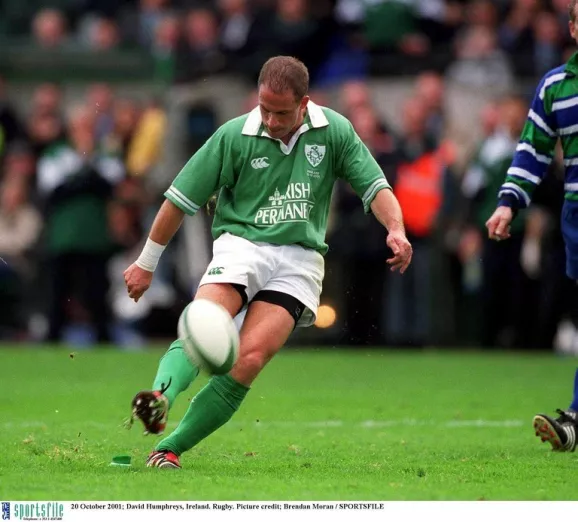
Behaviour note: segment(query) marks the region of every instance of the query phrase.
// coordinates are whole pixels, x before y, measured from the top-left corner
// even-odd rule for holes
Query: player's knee
[[[237,381],[248,386],[253,381],[268,362],[269,358],[263,350],[253,350],[245,351],[241,348],[241,352],[231,374]]]

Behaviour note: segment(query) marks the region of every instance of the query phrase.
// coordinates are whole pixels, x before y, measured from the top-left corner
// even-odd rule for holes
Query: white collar
[[[254,136],[258,136],[262,121],[261,113],[259,107],[255,107],[249,114],[242,130],[242,135]],[[310,124],[312,128],[320,128],[330,125],[321,107],[310,100],[308,103],[307,108],[310,120]]]

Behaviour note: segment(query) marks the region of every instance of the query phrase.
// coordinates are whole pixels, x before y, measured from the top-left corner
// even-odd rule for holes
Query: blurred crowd
[[[18,114],[6,99],[4,82],[0,81],[0,255],[0,294],[4,335],[30,337],[54,341],[65,339],[68,324],[91,324],[94,328],[92,341],[108,342],[114,335],[118,342],[140,343],[135,329],[127,328],[113,331],[118,309],[111,281],[122,277],[122,272],[113,268],[118,255],[127,254],[140,243],[143,235],[142,229],[155,196],[146,186],[145,178],[152,170],[160,154],[166,121],[165,112],[155,100],[140,103],[132,99],[117,97],[108,84],[93,84],[87,88],[85,99],[72,106],[63,107],[61,87],[53,84],[42,84],[35,89],[27,114]]]
[[[328,262],[343,279],[336,296],[343,290],[345,325],[339,340],[347,344],[388,344],[400,346],[459,345],[537,349],[554,348],[565,353],[576,353],[576,289],[564,274],[565,255],[559,225],[559,219],[563,197],[563,164],[559,153],[549,174],[536,193],[533,207],[520,213],[515,222],[510,240],[498,243],[486,239],[485,222],[495,208],[498,190],[511,163],[528,111],[528,100],[516,93],[500,96],[483,107],[479,116],[484,135],[463,165],[456,160],[456,145],[445,137],[447,94],[443,78],[435,72],[425,72],[418,76],[402,107],[401,126],[395,130],[385,121],[377,119],[368,88],[359,81],[343,85],[341,100],[345,112],[384,170],[402,206],[407,232],[415,250],[411,268],[402,278],[384,269],[383,260],[387,255],[381,227],[375,220],[367,220],[351,190],[345,185],[339,187]]]
[[[311,70],[313,80],[317,87],[337,82],[347,76],[370,73],[387,74],[415,73],[426,68],[448,71],[452,78],[467,85],[482,86],[504,84],[509,87],[516,76],[539,75],[560,63],[572,48],[567,29],[567,0],[195,0],[53,0],[49,2],[6,0],[0,5],[0,33],[4,46],[25,42],[42,49],[67,51],[83,49],[104,52],[133,48],[141,50],[153,57],[159,77],[175,82],[190,81],[213,73],[232,71],[252,77],[257,73],[266,56],[278,54],[293,55],[303,60]]]
[[[345,82],[340,89],[338,104],[381,165],[403,208],[407,231],[415,252],[412,266],[403,277],[389,273],[383,260],[388,254],[381,225],[364,214],[360,202],[348,185],[338,183],[330,222],[325,299],[336,308],[339,321],[329,343],[412,346],[440,344],[549,348],[555,345],[571,351],[575,339],[572,283],[564,277],[564,251],[558,224],[563,192],[563,169],[559,160],[536,194],[536,206],[517,217],[510,241],[499,243],[487,241],[483,225],[495,206],[497,190],[510,164],[528,109],[528,100],[516,94],[502,95],[482,109],[483,138],[463,166],[456,161],[456,146],[445,137],[447,92],[443,76],[430,71],[418,75],[402,106],[401,124],[397,129],[378,115],[368,83],[356,80]],[[166,135],[167,114],[158,101],[139,102],[119,96],[106,84],[92,84],[77,105],[63,107],[60,87],[45,83],[36,88],[27,115],[15,112],[0,88],[0,126],[3,138],[0,153],[0,258],[0,337],[11,339],[31,339],[89,344],[97,340],[136,348],[150,335],[163,334],[150,322],[156,308],[167,312],[161,321],[169,337],[179,312],[193,289],[179,283],[175,275],[179,262],[173,250],[168,249],[155,276],[155,284],[137,306],[128,299],[121,272],[136,258],[163,193],[153,182]],[[329,102],[319,90],[315,101],[323,104]],[[252,94],[240,112],[255,102]]]
[[[324,338],[332,344],[417,346],[440,345],[557,349],[578,354],[574,285],[564,277],[564,250],[558,223],[563,194],[563,167],[559,157],[535,197],[535,206],[517,217],[509,242],[493,243],[486,239],[484,224],[495,206],[497,191],[510,164],[528,110],[529,96],[516,90],[519,75],[536,77],[562,62],[573,48],[567,37],[566,1],[514,0],[424,1],[402,0],[226,0],[200,2],[191,0],[61,0],[39,9],[34,2],[4,2],[12,17],[4,32],[14,38],[30,34],[38,46],[54,48],[82,45],[103,51],[121,45],[140,45],[164,61],[174,81],[191,81],[234,69],[253,77],[266,58],[278,53],[297,55],[310,66],[315,83],[314,102],[332,106],[348,117],[383,169],[403,207],[407,230],[415,252],[412,268],[402,277],[389,273],[383,260],[388,254],[381,225],[364,215],[360,202],[347,185],[337,184],[330,222],[325,290],[322,299],[336,309],[338,321]],[[179,277],[179,271],[204,271],[203,259],[183,264],[178,252],[183,233],[165,253],[150,290],[137,305],[128,300],[121,272],[136,258],[163,196],[158,171],[167,140],[168,116],[165,97],[138,100],[121,94],[106,82],[89,84],[74,104],[63,103],[63,86],[51,83],[38,84],[24,107],[12,103],[8,92],[19,87],[0,78],[0,310],[0,339],[67,341],[78,345],[109,341],[128,348],[141,346],[151,336],[173,336],[177,315],[191,296],[194,278]],[[449,136],[449,84],[490,89],[495,95],[471,121],[480,121],[481,139],[468,154]],[[367,75],[391,66],[400,74],[416,68],[395,124],[382,117]],[[196,137],[186,137],[188,153],[193,153],[217,126],[216,112],[201,121]],[[209,246],[208,219],[198,218],[199,242]],[[256,106],[254,93],[238,107],[238,115]],[[193,134],[195,126],[190,122],[184,128]]]

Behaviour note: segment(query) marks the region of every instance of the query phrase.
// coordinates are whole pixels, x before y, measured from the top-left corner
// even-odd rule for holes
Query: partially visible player
[[[566,64],[547,73],[538,86],[512,165],[500,190],[498,206],[486,224],[490,238],[499,241],[510,237],[510,225],[518,210],[528,206],[537,185],[542,181],[552,160],[556,143],[560,139],[564,157],[565,173],[565,200],[562,212],[562,229],[566,250],[566,273],[569,278],[578,282],[578,72],[578,53],[575,53]],[[577,443],[578,417],[578,370],[576,370],[574,381],[574,396],[568,410],[557,410],[558,417],[554,418],[544,414],[537,414],[532,421],[536,436],[550,443],[555,451],[574,451]],[[572,38],[578,42],[578,13],[577,0],[571,0],[569,6],[569,28]]]
[[[252,383],[267,363],[282,347],[296,326],[309,326],[315,321],[324,273],[325,235],[333,185],[339,177],[347,180],[359,196],[366,212],[372,212],[388,231],[386,242],[394,254],[387,262],[393,270],[405,271],[411,260],[412,250],[405,234],[401,210],[382,171],[347,119],[332,110],[313,104],[308,95],[309,74],[304,64],[294,58],[279,56],[267,61],[261,71],[258,83],[258,106],[249,113],[224,124],[187,163],[165,194],[166,198],[154,222],[145,247],[138,260],[125,271],[125,280],[130,297],[137,301],[149,287],[160,255],[179,227],[185,214],[194,215],[215,192],[219,193],[212,229],[214,239],[213,258],[194,298],[210,299],[224,306],[233,317],[245,314],[240,332],[240,355],[230,374],[212,377],[208,384],[197,394],[176,430],[158,444],[147,460],[147,465],[155,467],[180,467],[179,457],[228,421],[240,406]],[[185,357],[181,342],[176,340],[161,360],[152,390],[138,393],[132,403],[134,416],[140,419],[149,433],[161,433],[165,428],[168,410],[179,393],[188,387],[199,372]]]

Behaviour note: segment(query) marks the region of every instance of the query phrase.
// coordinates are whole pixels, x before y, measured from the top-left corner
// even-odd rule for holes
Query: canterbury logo
[[[264,157],[262,158],[256,158],[252,160],[251,161],[251,166],[255,169],[260,169],[265,168],[269,166],[268,159],[268,157]]]

